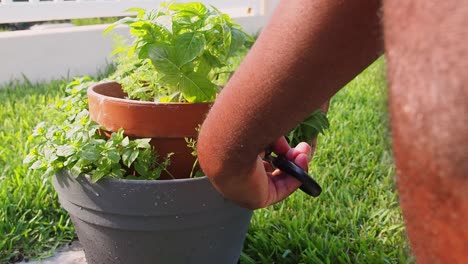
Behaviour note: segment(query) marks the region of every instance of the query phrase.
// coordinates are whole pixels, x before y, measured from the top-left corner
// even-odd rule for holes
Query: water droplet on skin
[[[95,193],[95,194],[98,198],[100,195],[99,193]]]
[[[165,202],[163,203],[166,205],[169,203]]]
[[[180,216],[175,216],[176,219],[180,218],[178,217]]]
[[[154,206],[158,206],[158,202],[154,202]]]
[[[205,207],[206,207],[206,204],[203,203],[202,206]]]

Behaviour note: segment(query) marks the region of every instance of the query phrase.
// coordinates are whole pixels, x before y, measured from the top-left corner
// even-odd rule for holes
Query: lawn
[[[299,192],[279,204],[255,212],[241,258],[241,263],[413,263],[407,243],[394,180],[395,171],[392,157],[386,105],[386,88],[384,72],[384,60],[380,59],[333,98],[329,114],[331,127],[325,136],[320,137],[317,152],[310,166],[311,173],[322,185],[324,192],[319,198],[311,198]],[[63,87],[66,81],[57,81],[44,84],[33,84],[25,82],[0,89],[0,199],[0,263],[23,259],[38,258],[50,255],[57,246],[77,237],[66,213],[59,205],[49,179],[45,179],[36,173],[28,171],[21,162],[28,149],[27,137],[37,122],[50,118],[46,106],[55,103],[63,93]]]

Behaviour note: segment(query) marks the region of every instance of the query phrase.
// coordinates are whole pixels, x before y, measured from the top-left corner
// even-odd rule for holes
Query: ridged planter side
[[[205,177],[193,179],[181,179],[169,181],[146,181],[111,179],[105,179],[93,184],[88,177],[81,176],[76,178],[64,170],[53,177],[53,184],[58,193],[60,203],[69,213],[76,229],[80,241],[83,246],[88,264],[121,263],[236,263],[240,255],[245,236],[252,216],[252,211],[240,207],[221,197]]]
[[[185,138],[197,138],[197,133],[196,128],[203,122],[211,106],[211,103],[159,103],[125,99],[125,95],[121,88],[120,84],[113,82],[104,82],[91,86],[88,90],[88,102],[90,115],[91,119],[103,126],[108,131],[115,132],[123,127],[125,135],[135,138],[152,138],[150,144],[153,146],[160,157],[164,157],[169,153],[173,153],[169,170],[175,178],[189,178],[195,159],[191,154],[193,150],[188,147]],[[163,175],[162,179],[169,179],[169,175]]]

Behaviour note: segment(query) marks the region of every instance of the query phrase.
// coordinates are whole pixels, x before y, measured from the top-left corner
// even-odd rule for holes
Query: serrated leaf
[[[200,56],[205,48],[206,43],[205,38],[202,34],[194,32],[188,32],[178,36],[175,40],[175,47],[177,63],[180,67],[192,61],[199,56]]]
[[[180,84],[180,88],[184,97],[187,101],[192,103],[197,102],[209,102],[213,101],[216,95],[217,91],[216,86],[211,82],[204,76],[196,73],[191,73],[187,75],[183,75]]]

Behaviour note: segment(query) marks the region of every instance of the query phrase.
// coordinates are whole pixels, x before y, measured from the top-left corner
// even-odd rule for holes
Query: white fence
[[[0,84],[16,79],[22,79],[23,74],[31,81],[44,81],[64,77],[94,74],[112,60],[109,55],[113,48],[112,37],[101,34],[108,25],[56,28],[37,30],[28,30],[8,32],[0,32]],[[154,0],[77,0],[65,1],[61,0],[45,1],[31,0],[27,2],[15,2],[11,0],[0,0],[0,24],[36,21],[46,21],[79,18],[104,17],[130,15],[122,11],[131,7],[156,8],[162,1]],[[201,0],[205,3],[212,4],[232,16],[248,33],[256,33],[265,25],[274,7],[279,0]],[[120,27],[116,31],[124,36],[128,35],[126,28]]]
[[[123,11],[133,7],[138,7],[148,9],[156,8],[164,0],[52,0],[46,1],[32,0],[26,1],[0,0],[0,23],[10,23],[40,21],[62,20],[80,18],[104,17],[117,16],[125,16],[130,14]],[[257,16],[263,14],[268,6],[269,0],[203,0],[204,3],[214,5],[232,16]],[[177,2],[190,2],[190,0],[180,0]]]

